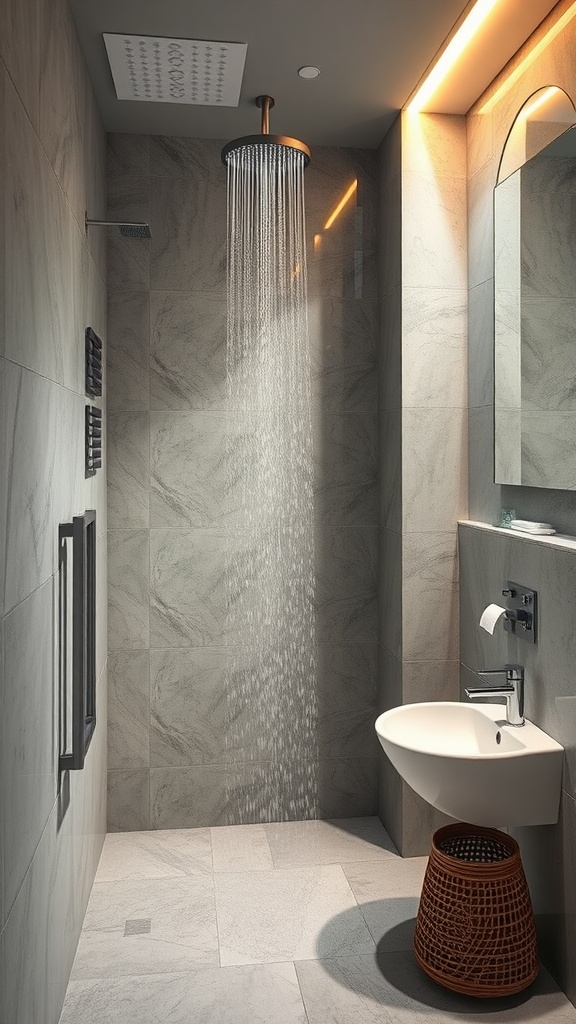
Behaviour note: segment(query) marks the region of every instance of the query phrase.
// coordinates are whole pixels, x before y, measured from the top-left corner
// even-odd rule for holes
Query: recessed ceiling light
[[[317,67],[313,66],[303,66],[298,70],[298,74],[301,78],[306,79],[315,79],[320,75],[320,71]]]

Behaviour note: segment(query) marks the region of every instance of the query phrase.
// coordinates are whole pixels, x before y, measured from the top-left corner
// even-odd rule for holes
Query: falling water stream
[[[313,465],[307,311],[307,284],[304,209],[304,155],[285,146],[262,144],[238,149],[228,157],[228,310],[227,373],[231,475],[229,484],[235,502],[227,566],[227,600],[229,659],[228,684],[228,759],[236,763],[238,773],[229,796],[229,818],[238,821],[275,820],[314,817],[317,806],[317,703],[315,683]]]

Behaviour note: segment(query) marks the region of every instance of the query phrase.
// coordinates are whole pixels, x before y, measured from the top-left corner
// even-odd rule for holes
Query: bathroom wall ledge
[[[491,533],[514,538],[516,540],[526,542],[533,544],[540,544],[549,547],[573,550],[576,554],[576,537],[561,534],[547,535],[531,535],[481,522],[464,520],[458,520],[458,525]]]

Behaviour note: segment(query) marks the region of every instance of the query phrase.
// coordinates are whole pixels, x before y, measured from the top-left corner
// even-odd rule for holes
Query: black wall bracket
[[[60,746],[59,765],[60,771],[81,770],[96,726],[96,511],[90,510],[83,515],[74,517],[72,523],[61,524],[59,528],[60,611]],[[71,694],[68,693],[68,638],[67,634],[69,578],[67,538],[72,539],[72,595]]]

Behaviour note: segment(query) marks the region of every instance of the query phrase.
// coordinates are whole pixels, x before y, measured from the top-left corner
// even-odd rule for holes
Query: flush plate
[[[238,106],[248,44],[235,42],[168,38],[105,33],[103,35],[118,100],[127,100],[221,106]]]

